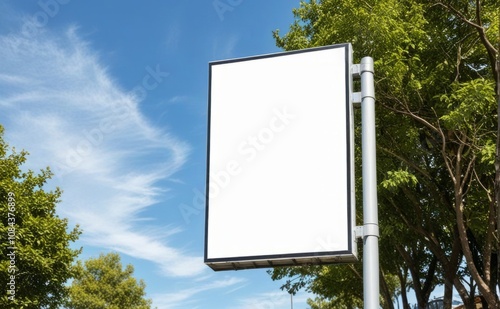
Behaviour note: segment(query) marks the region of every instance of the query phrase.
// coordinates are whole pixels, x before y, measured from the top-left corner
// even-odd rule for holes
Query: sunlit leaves
[[[75,309],[85,309],[89,308],[98,309],[149,309],[151,306],[151,300],[144,298],[145,294],[145,284],[142,280],[138,281],[133,277],[134,268],[129,264],[123,269],[119,255],[115,253],[110,253],[105,255],[101,254],[98,258],[93,258],[86,260],[83,264],[80,260],[77,264],[75,278],[70,287],[69,300],[66,308]]]
[[[14,149],[9,147],[2,138],[3,129],[0,125],[0,266],[0,282],[10,282],[11,275],[15,275],[16,291],[14,299],[7,299],[7,294],[3,292],[0,298],[0,308],[58,308],[67,295],[66,281],[72,277],[71,265],[80,252],[70,248],[71,243],[77,240],[80,233],[79,227],[69,228],[67,220],[59,218],[56,214],[56,206],[61,196],[61,190],[47,191],[43,188],[47,181],[52,175],[48,168],[40,171],[37,175],[34,171],[22,171],[21,166],[26,161],[28,154],[24,151],[18,152]],[[7,254],[15,251],[15,261],[16,273],[8,272],[11,262]],[[15,228],[15,236],[14,243],[7,241],[9,228]],[[15,209],[8,207],[8,196],[15,196]],[[15,225],[9,225],[8,216],[15,217]]]
[[[474,234],[477,247],[484,246],[489,238],[486,236],[492,198],[497,124],[496,105],[491,63],[477,29],[435,1],[398,0],[315,0],[302,3],[294,12],[296,20],[285,35],[274,32],[277,45],[286,50],[350,42],[353,46],[355,64],[364,56],[372,56],[375,62],[377,131],[377,162],[379,185],[379,205],[381,266],[385,272],[383,278],[390,281],[396,273],[400,277],[401,293],[412,287],[419,301],[419,307],[425,307],[429,292],[438,284],[445,282],[457,282],[454,277],[463,275],[455,267],[461,260],[453,261],[450,257],[460,255],[461,249],[453,244],[457,241],[457,219],[464,219],[470,235]],[[468,20],[474,22],[479,11],[488,38],[493,42],[498,42],[499,0],[483,2],[443,1],[459,10]],[[310,289],[314,286],[317,293],[333,302],[343,291],[342,274],[331,283],[329,290],[318,289],[325,273],[309,272],[286,271],[282,278],[291,277]],[[358,206],[361,187],[358,173],[356,183]],[[438,257],[437,269],[429,266]],[[468,292],[464,289],[460,291],[465,297]],[[351,299],[359,297],[354,291]],[[391,293],[399,293],[395,287]],[[476,4],[482,5],[477,11]]]
[[[481,79],[476,79],[462,83],[457,83],[453,84],[450,94],[443,94],[440,98],[446,105],[447,113],[441,117],[445,126],[450,129],[457,130],[466,130],[476,132],[481,129],[493,131],[495,124],[492,115],[496,113],[496,103],[494,95],[494,85],[491,80]]]
[[[400,170],[396,171],[388,171],[386,179],[385,179],[380,183],[383,188],[391,190],[395,190],[403,186],[406,186],[411,188],[416,186],[415,185],[419,182],[416,176],[405,170]]]

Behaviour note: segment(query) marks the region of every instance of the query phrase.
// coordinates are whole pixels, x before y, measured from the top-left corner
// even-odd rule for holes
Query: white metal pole
[[[360,66],[361,88],[362,132],[362,165],[363,187],[363,240],[364,244],[363,257],[363,271],[364,309],[379,309],[379,259],[378,240],[379,236],[378,217],[377,190],[376,167],[376,148],[375,125],[375,101],[374,78],[374,66],[372,57],[364,57],[361,61]]]

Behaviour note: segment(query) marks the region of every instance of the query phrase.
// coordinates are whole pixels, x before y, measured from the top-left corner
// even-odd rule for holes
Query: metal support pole
[[[379,309],[379,259],[378,240],[379,236],[378,217],[377,191],[376,168],[376,149],[375,126],[375,102],[374,79],[374,66],[372,57],[364,57],[361,61],[360,65],[361,87],[362,132],[362,165],[363,187],[363,237],[364,247],[363,254],[363,277],[364,299],[364,309]]]

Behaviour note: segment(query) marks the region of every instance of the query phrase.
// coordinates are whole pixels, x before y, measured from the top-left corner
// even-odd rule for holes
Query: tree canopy
[[[145,284],[142,280],[138,281],[133,277],[134,269],[132,265],[127,265],[123,270],[120,257],[117,253],[110,253],[106,255],[102,254],[97,258],[91,258],[82,263],[81,261],[77,261],[75,278],[70,286],[69,297],[67,308],[74,309],[147,309],[151,308],[151,300],[145,298]]]
[[[355,64],[364,56],[372,56],[375,61],[377,120],[377,163],[379,186],[381,297],[384,308],[392,308],[396,296],[401,296],[404,308],[409,308],[408,292],[414,292],[419,308],[425,307],[436,285],[445,285],[444,300],[445,308],[451,308],[453,287],[457,290],[467,308],[473,308],[474,295],[482,294],[492,309],[500,307],[496,290],[498,283],[498,205],[496,195],[499,180],[494,180],[500,161],[496,168],[499,89],[498,49],[500,45],[498,0],[487,1],[359,0],[310,0],[293,11],[295,21],[285,35],[275,30],[274,37],[278,47],[289,50],[349,42],[353,45]],[[362,289],[351,289],[350,295],[346,295],[346,282],[356,282],[361,271],[358,265],[303,268],[276,268],[271,272],[273,279],[290,278],[285,288],[305,287],[339,308],[361,308],[359,302],[345,303],[347,299],[362,299]],[[360,212],[357,221],[362,222]]]
[[[104,309],[151,308],[151,300],[145,298],[145,285],[142,280],[138,281],[132,276],[134,270],[131,264],[123,269],[118,254],[101,255],[97,258],[88,260],[84,262],[76,260],[81,251],[70,248],[71,243],[76,241],[81,233],[79,226],[69,229],[67,219],[60,218],[56,213],[56,206],[60,199],[62,192],[58,187],[53,191],[46,191],[43,187],[53,174],[48,167],[37,174],[30,170],[24,172],[21,167],[26,161],[29,154],[25,151],[17,152],[14,148],[10,148],[3,138],[3,127],[0,126],[0,244],[1,251],[0,262],[0,281],[4,284],[0,299],[0,308],[67,308]],[[66,285],[71,281],[71,286]]]
[[[43,170],[38,175],[31,171],[22,171],[21,167],[27,159],[28,153],[24,151],[18,152],[13,148],[11,149],[3,139],[3,127],[0,126],[0,246],[1,250],[0,261],[0,282],[2,282],[2,291],[0,298],[0,308],[57,308],[61,305],[67,294],[66,282],[73,276],[72,263],[81,251],[70,248],[71,243],[77,240],[80,233],[79,227],[69,228],[67,220],[58,217],[55,211],[62,192],[58,188],[54,191],[44,191],[43,187],[52,174],[48,168]]]

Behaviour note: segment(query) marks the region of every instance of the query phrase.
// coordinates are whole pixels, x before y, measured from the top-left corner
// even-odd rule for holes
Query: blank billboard
[[[355,261],[357,257],[354,233],[353,117],[351,98],[352,91],[351,48],[350,43],[311,49],[209,63],[209,103],[206,200],[205,263],[215,270],[225,270],[308,264],[318,264]]]

